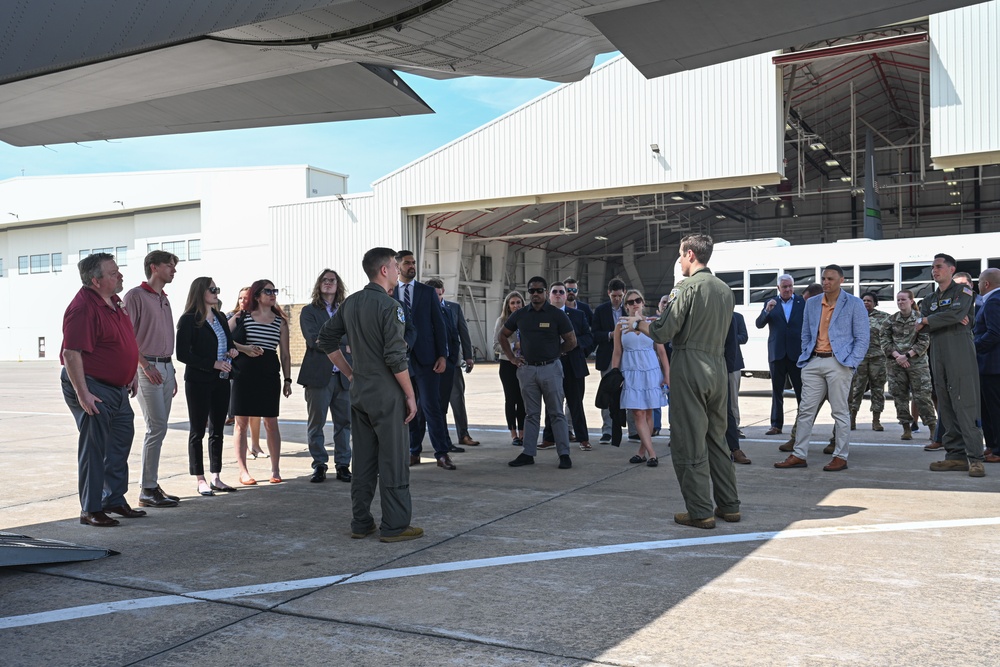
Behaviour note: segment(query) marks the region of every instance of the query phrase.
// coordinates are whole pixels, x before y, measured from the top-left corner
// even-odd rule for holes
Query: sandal
[[[657,467],[658,465],[658,461],[657,457],[653,457],[649,458],[646,464],[649,467]]]
[[[641,456],[637,454],[629,459],[629,463],[638,464],[646,462],[647,460],[645,456]]]
[[[583,451],[592,451],[592,447],[589,442],[582,442],[584,443],[580,443],[579,448]]]
[[[251,477],[245,479],[242,477],[240,477],[240,484],[246,486],[252,486],[257,485],[257,481]]]

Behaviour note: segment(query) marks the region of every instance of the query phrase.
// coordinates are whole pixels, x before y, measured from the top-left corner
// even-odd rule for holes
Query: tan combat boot
[[[879,432],[884,431],[884,427],[880,424],[880,412],[873,412],[872,425],[872,430]]]
[[[911,426],[909,422],[907,422],[902,424],[903,432],[901,436],[901,440],[912,440],[912,435]]]

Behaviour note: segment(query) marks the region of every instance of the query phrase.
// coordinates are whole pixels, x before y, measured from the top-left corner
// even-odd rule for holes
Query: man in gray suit
[[[311,303],[303,307],[300,313],[300,327],[307,349],[302,361],[297,382],[303,386],[307,405],[307,438],[314,471],[310,481],[318,484],[325,480],[328,467],[329,456],[326,448],[324,430],[328,411],[332,418],[334,426],[334,458],[337,480],[351,482],[350,466],[352,455],[350,436],[351,430],[350,381],[317,345],[320,329],[335,314],[345,298],[346,289],[336,271],[324,269],[314,285]],[[350,361],[349,353],[344,346],[345,357]]]

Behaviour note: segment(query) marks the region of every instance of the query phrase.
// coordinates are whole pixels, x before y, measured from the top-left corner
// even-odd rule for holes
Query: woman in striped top
[[[242,310],[233,315],[229,322],[239,354],[234,365],[237,371],[234,379],[235,449],[241,476],[239,481],[245,485],[257,484],[246,467],[247,429],[250,416],[261,416],[265,428],[267,444],[272,468],[270,480],[272,484],[282,483],[279,467],[281,440],[277,422],[280,394],[289,397],[291,393],[289,334],[286,318],[276,304],[278,291],[270,280],[258,280],[251,285],[249,310]]]

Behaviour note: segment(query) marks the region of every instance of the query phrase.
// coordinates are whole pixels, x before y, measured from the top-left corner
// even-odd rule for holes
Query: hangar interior
[[[424,276],[436,275],[457,281],[459,294],[467,311],[489,310],[491,324],[498,306],[485,287],[489,281],[502,281],[503,291],[522,287],[529,276],[539,273],[552,280],[575,276],[586,301],[601,302],[607,280],[618,276],[653,299],[671,288],[679,239],[692,232],[710,233],[717,241],[781,237],[794,244],[827,242],[863,236],[866,133],[871,132],[884,239],[1000,230],[1000,166],[993,164],[943,169],[931,159],[931,48],[928,18],[870,32],[799,45],[773,57],[781,75],[784,177],[778,182],[735,180],[704,190],[678,189],[672,186],[635,193],[627,189],[597,197],[555,202],[541,196],[535,202],[493,206],[484,201],[467,210],[439,210],[424,214],[420,220],[426,228]],[[726,113],[740,115],[745,109],[731,108]],[[651,156],[663,149],[651,143]],[[451,268],[460,253],[457,275]]]

